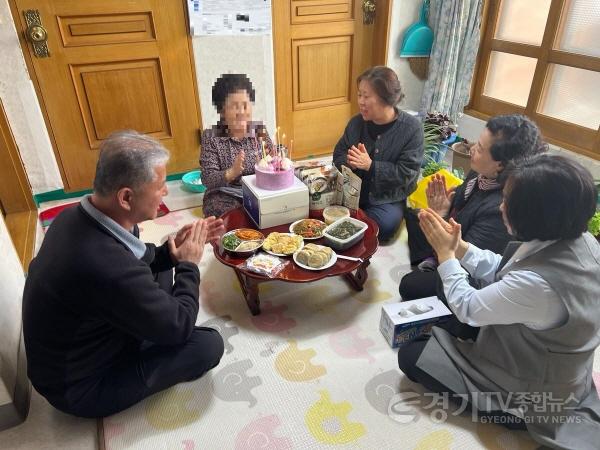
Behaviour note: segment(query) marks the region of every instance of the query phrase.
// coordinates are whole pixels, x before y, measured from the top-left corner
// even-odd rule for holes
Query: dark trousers
[[[420,337],[400,348],[398,355],[398,364],[401,371],[411,380],[424,386],[428,391],[438,393],[448,393],[452,400],[454,392],[424,371],[417,367],[416,364],[430,336],[428,335]],[[526,430],[525,422],[508,413],[501,411],[492,411],[488,412],[482,411],[477,411],[478,416],[487,418],[489,422],[503,423],[507,428],[517,430]],[[467,410],[472,410],[473,407],[469,401]],[[500,418],[504,416],[511,419],[503,421]],[[459,396],[454,399],[458,400]]]
[[[425,259],[434,255],[434,252],[427,240],[419,225],[418,210],[407,208],[405,215],[405,220],[408,236],[409,255],[410,261],[413,266],[418,264]]]
[[[371,205],[367,204],[360,207],[364,212],[378,224],[379,230],[378,241],[387,241],[392,238],[403,220],[405,207],[405,202],[398,202],[396,203],[389,203],[378,205]]]
[[[97,378],[86,380],[68,388],[64,395],[56,396],[46,396],[50,403],[64,412],[83,417],[103,417],[114,414],[127,408],[147,397],[181,382],[189,381],[199,378],[219,363],[224,351],[223,339],[215,329],[203,327],[195,327],[189,339],[181,345],[169,346],[157,345],[144,341],[137,350],[130,353],[114,364],[112,368]],[[172,271],[158,275],[157,280],[163,289],[167,291],[172,290]]]

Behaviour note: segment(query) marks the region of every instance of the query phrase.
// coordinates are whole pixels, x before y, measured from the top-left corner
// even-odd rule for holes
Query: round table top
[[[291,256],[282,258],[290,261],[285,267],[274,279],[248,270],[238,268],[247,258],[233,256],[225,252],[220,244],[213,244],[215,257],[224,264],[239,270],[249,277],[264,280],[281,280],[291,282],[309,282],[331,276],[342,275],[356,270],[362,264],[358,261],[343,260],[339,258],[332,267],[322,270],[310,270],[304,269],[295,264]],[[370,258],[376,251],[378,247],[378,226],[376,222],[365,214],[362,210],[358,210],[355,217],[369,225],[362,238],[357,244],[343,251],[336,251],[337,254],[365,259]],[[258,229],[243,209],[239,207],[223,214],[222,218],[227,231],[239,228],[247,228]],[[272,232],[289,232],[290,223],[260,230],[266,236]],[[309,241],[319,245],[326,245],[325,238]]]

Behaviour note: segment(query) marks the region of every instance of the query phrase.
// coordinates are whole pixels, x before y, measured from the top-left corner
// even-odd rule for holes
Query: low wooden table
[[[369,225],[362,240],[349,249],[336,252],[340,255],[362,258],[363,262],[338,259],[334,265],[328,269],[317,271],[306,270],[296,265],[290,255],[290,262],[274,279],[239,267],[247,259],[232,256],[225,252],[221,245],[213,244],[215,257],[222,263],[233,268],[238,279],[248,306],[253,315],[258,315],[260,311],[260,303],[258,293],[258,287],[260,283],[277,280],[298,283],[306,283],[333,276],[344,276],[354,290],[361,291],[368,277],[367,270],[371,257],[376,251],[378,247],[378,225],[360,209],[355,217]],[[227,212],[222,216],[227,231],[239,228],[257,228],[241,207]],[[275,227],[259,230],[266,236],[271,232],[289,232],[289,223]],[[326,245],[325,238],[312,241],[304,241]]]

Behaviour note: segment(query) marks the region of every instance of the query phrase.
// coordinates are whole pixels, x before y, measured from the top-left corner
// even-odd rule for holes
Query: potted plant
[[[424,153],[421,176],[426,177],[448,167],[448,165],[442,160],[447,150],[447,144],[444,144],[444,137],[455,132],[455,128],[453,124],[451,126],[448,124],[449,120],[446,116],[439,114],[436,115],[428,114],[429,119],[426,118],[423,124],[424,136]],[[459,178],[464,179],[464,171],[461,169],[452,172]]]

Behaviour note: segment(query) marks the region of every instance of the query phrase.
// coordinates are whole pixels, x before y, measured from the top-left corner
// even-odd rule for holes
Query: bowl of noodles
[[[263,245],[264,239],[264,235],[258,231],[248,228],[237,229],[232,230],[224,234],[221,239],[221,245],[226,253],[232,256],[239,257],[247,257],[255,253]]]

